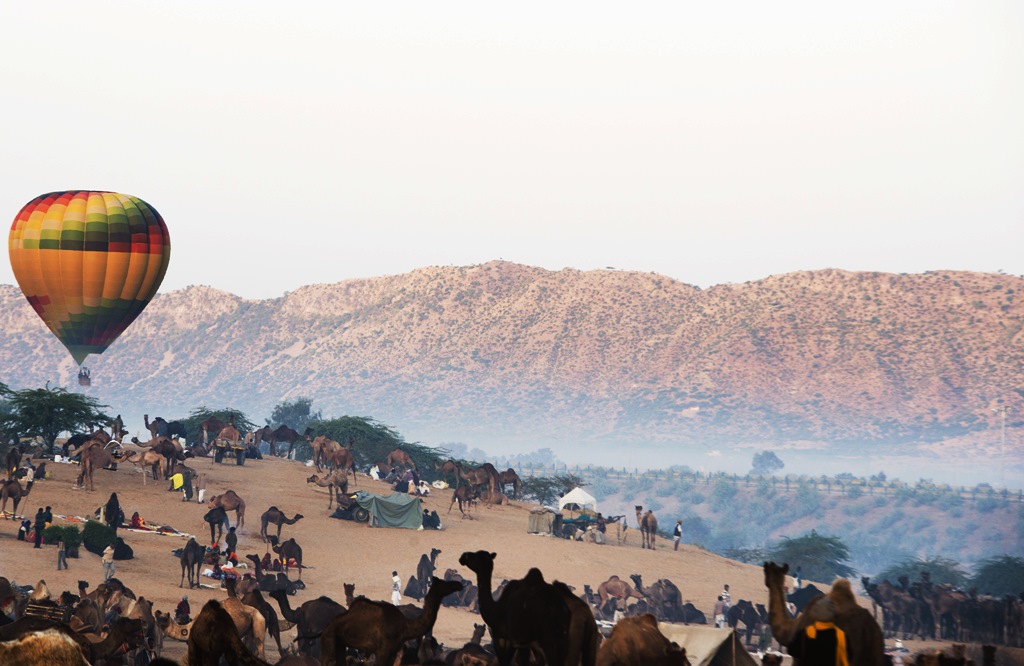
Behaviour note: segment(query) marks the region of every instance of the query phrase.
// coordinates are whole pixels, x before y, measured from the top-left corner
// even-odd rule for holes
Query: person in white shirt
[[[392,603],[396,606],[400,605],[401,601],[401,580],[396,571],[392,571]]]

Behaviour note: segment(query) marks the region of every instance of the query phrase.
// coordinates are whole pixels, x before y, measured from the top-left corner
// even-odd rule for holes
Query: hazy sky
[[[11,2],[0,5],[0,209],[9,221],[35,195],[61,189],[107,189],[141,196],[164,214],[174,247],[163,291],[204,283],[248,297],[272,297],[303,284],[405,272],[421,266],[475,264],[498,258],[549,268],[616,268],[658,272],[701,287],[816,267],[911,272],[945,268],[1024,274],[1024,5],[1018,2],[749,3],[453,3],[109,2]],[[0,261],[0,283],[14,282],[7,259]]]

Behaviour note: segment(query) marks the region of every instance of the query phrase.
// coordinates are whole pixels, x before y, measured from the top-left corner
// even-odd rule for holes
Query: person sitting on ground
[[[167,491],[181,490],[184,484],[184,478],[183,474],[179,472],[175,474],[170,477],[170,485],[167,489]]]
[[[273,562],[271,556],[269,552],[266,552],[261,561],[261,566],[263,570],[267,571],[272,570],[273,566]]]
[[[178,624],[182,625],[191,622],[190,613],[190,607],[187,595],[182,597],[182,599],[178,604],[175,611],[174,621]]]
[[[130,529],[145,529],[145,522],[137,511],[133,513],[130,523]]]

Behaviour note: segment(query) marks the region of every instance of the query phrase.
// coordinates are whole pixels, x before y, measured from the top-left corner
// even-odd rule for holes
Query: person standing
[[[205,502],[206,484],[206,473],[199,473],[195,479],[195,485],[197,497],[197,502],[201,504]]]
[[[730,607],[731,609],[731,599],[730,586],[726,583],[721,594],[722,599],[725,604],[725,610],[727,613]]]
[[[723,628],[725,624],[725,603],[722,596],[719,595],[713,609],[713,614],[715,626],[718,628]]]
[[[396,571],[392,571],[392,601],[393,605],[398,606],[401,602],[401,580]]]
[[[66,560],[66,547],[64,538],[62,533],[57,545],[57,570],[60,571],[69,568]]]
[[[44,529],[53,523],[53,515],[50,506],[46,506],[44,512],[45,521],[45,525]]]
[[[674,539],[674,550],[678,551],[679,546],[681,539],[682,534],[682,530],[681,519],[678,519],[673,533]]]
[[[104,582],[108,581],[113,577],[115,572],[114,561],[114,549],[113,544],[109,544],[103,552],[102,556],[102,560],[104,572]]]
[[[41,548],[43,533],[46,523],[44,510],[40,507],[38,510],[34,520],[34,531],[35,535],[34,540],[34,548]]]

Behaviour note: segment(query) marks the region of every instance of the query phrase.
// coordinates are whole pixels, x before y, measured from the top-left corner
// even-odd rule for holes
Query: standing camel
[[[511,484],[513,487],[512,499],[520,499],[522,483],[521,479],[514,469],[508,468],[507,470],[500,472],[499,477],[501,489],[503,492],[506,486]]]
[[[392,466],[401,465],[407,469],[417,470],[415,464],[410,455],[405,451],[399,448],[396,448],[388,454],[387,463]]]
[[[459,481],[459,476],[458,463],[450,458],[442,464],[438,464],[435,460],[434,466],[435,470],[439,472],[439,476],[443,481],[447,482],[448,475],[451,474],[453,479],[451,486],[457,486]]]
[[[13,508],[11,516],[12,521],[17,517],[18,507],[22,499],[28,496],[35,481],[28,481],[23,489],[19,480],[13,479],[5,481],[0,480],[2,487],[0,491],[0,515],[6,515],[6,506],[8,499],[13,500]]]
[[[240,529],[244,523],[245,501],[232,490],[227,490],[224,494],[211,497],[208,503],[209,508],[221,507],[226,511],[236,511],[236,529]]]
[[[853,594],[849,581],[845,579],[837,579],[828,593],[812,599],[801,613],[796,618],[789,618],[784,590],[785,578],[790,568],[785,563],[781,566],[767,561],[764,565],[765,584],[769,592],[769,621],[773,637],[783,645],[795,644],[812,623],[813,607],[827,599],[835,606],[834,624],[845,633],[848,652],[849,666],[881,666],[885,661],[883,636],[880,628],[868,610],[859,606]],[[800,666],[800,660],[794,656],[793,666]]]
[[[223,535],[225,525],[229,525],[227,514],[223,507],[214,507],[204,515],[203,520],[209,524],[211,537],[210,544],[218,543]]]
[[[313,429],[307,427],[302,435],[288,426],[283,424],[271,432],[269,441],[272,455],[277,455],[277,451],[276,444],[280,442],[288,442],[288,450],[285,457],[290,459],[295,443],[303,439],[307,442],[311,440],[313,433]]]
[[[273,551],[279,555],[284,562],[284,569],[287,574],[291,560],[295,560],[297,564],[298,575],[301,580],[302,574],[302,550],[294,538],[290,538],[279,545],[272,546]]]
[[[331,509],[336,495],[339,499],[339,507],[340,505],[340,496],[348,493],[348,475],[346,470],[334,470],[322,477],[317,477],[315,474],[307,478],[307,483],[314,483],[320,487],[327,487],[329,492],[329,504],[328,509]]]
[[[421,638],[432,631],[442,599],[449,594],[460,591],[463,587],[461,583],[433,578],[421,613],[413,619],[406,618],[402,611],[390,603],[370,600],[362,596],[354,600],[348,611],[334,618],[325,629],[321,641],[321,657],[323,666],[336,666],[346,663],[347,648],[353,648],[375,655],[377,665],[395,664],[403,646],[407,641]]]
[[[280,539],[281,529],[284,524],[292,525],[304,517],[302,514],[297,514],[289,520],[286,515],[275,506],[273,506],[261,515],[261,535],[267,542],[267,530],[268,524],[276,524],[277,528],[277,538]]]
[[[642,540],[642,548],[646,548],[655,549],[656,536],[658,527],[657,519],[654,515],[652,510],[648,509],[647,512],[642,514],[642,505],[636,505],[635,508],[638,526],[641,532]]]
[[[205,549],[192,537],[183,548],[179,557],[181,566],[182,574],[181,581],[178,587],[182,587],[187,573],[190,589],[199,585],[199,568],[202,564],[205,553]]]

